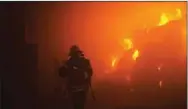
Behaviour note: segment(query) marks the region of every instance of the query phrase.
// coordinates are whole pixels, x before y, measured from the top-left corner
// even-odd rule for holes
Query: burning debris
[[[122,52],[121,54],[117,54],[119,55],[111,60],[111,67],[113,68],[117,67],[118,63],[117,59],[118,60],[122,60],[120,59],[122,58],[124,53],[126,52],[133,51],[132,54],[132,60],[135,61],[136,61],[139,56],[140,56],[140,52],[136,47],[130,38],[124,38],[121,44],[123,48]],[[163,26],[167,25],[170,21],[177,20],[181,19],[182,18],[182,14],[180,9],[178,8],[176,9],[176,13],[175,15],[171,15],[164,13],[161,14],[159,24],[158,22],[157,27]],[[159,37],[154,38],[154,36],[152,40],[149,39],[152,39],[150,38],[149,37],[148,41],[153,41],[153,40],[158,41],[162,40],[162,38],[157,38]],[[146,34],[148,34],[150,36],[149,34],[152,34],[152,30],[151,32],[149,31],[147,31]],[[158,70],[160,70],[160,67],[158,67]],[[144,43],[147,43],[147,40],[146,42]],[[149,30],[151,29],[146,29]],[[135,44],[136,46],[136,41]]]
[[[123,42],[124,42],[123,46],[125,50],[129,50],[133,48],[133,44],[131,40],[129,39],[124,39]]]
[[[131,84],[134,84],[134,81],[142,81],[142,78],[146,79],[150,82],[155,84],[155,86],[159,86],[160,89],[164,86],[164,82],[161,77],[162,76],[167,75],[162,73],[163,71],[164,64],[167,65],[163,62],[168,61],[169,56],[177,58],[181,58],[173,52],[179,50],[178,53],[181,54],[183,53],[182,49],[183,45],[179,46],[178,44],[183,43],[185,42],[180,42],[181,37],[186,35],[182,33],[182,29],[185,30],[185,28],[183,25],[184,19],[182,16],[181,10],[177,8],[175,14],[163,13],[161,14],[159,22],[156,26],[145,29],[144,28],[140,35],[139,32],[134,35],[130,35],[133,37],[127,37],[121,40],[121,44],[122,48],[120,52],[116,54],[116,57],[113,57],[111,61],[111,67],[113,70],[114,74],[119,73],[118,75],[121,77],[126,77],[126,81]],[[133,74],[133,70],[137,69],[138,66],[138,73]],[[143,38],[140,41],[139,38]],[[168,44],[166,43],[168,40]],[[139,61],[138,57],[140,57]],[[146,31],[147,29],[147,32],[143,32]],[[155,79],[150,79],[153,78]]]
[[[139,55],[139,51],[137,50],[135,50],[132,56],[133,60],[137,61],[135,60],[137,59]]]
[[[134,46],[132,41],[130,40],[132,39],[126,38],[122,40],[124,41],[123,42],[122,45],[124,49],[123,51],[122,49],[122,53],[114,58],[112,58],[111,65],[112,68],[114,68],[118,65],[118,61],[116,61],[122,59],[122,57],[123,57],[125,53],[130,52],[132,52],[132,60],[136,61],[137,57],[138,59],[139,53],[138,49],[136,49],[133,51],[134,48],[132,47]]]
[[[166,14],[164,13],[163,13],[160,18],[160,22],[159,22],[158,26],[161,26],[166,24],[170,21],[169,20]]]
[[[180,9],[178,8],[177,7],[175,16],[171,17],[168,17],[166,13],[162,13],[162,15],[160,17],[160,21],[158,25],[158,26],[162,26],[167,24],[168,23],[173,20],[178,20],[182,18],[182,14]],[[171,16],[172,16],[172,15],[171,14]]]

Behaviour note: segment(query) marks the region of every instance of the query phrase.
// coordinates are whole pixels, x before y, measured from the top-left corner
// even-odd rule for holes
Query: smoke
[[[31,41],[38,44],[39,74],[38,73],[39,81],[39,86],[43,92],[46,91],[46,93],[52,93],[54,89],[59,83],[60,79],[57,73],[57,69],[61,61],[66,60],[69,49],[71,45],[77,44],[84,52],[86,56],[90,59],[94,69],[96,75],[102,74],[101,69],[105,69],[107,65],[110,61],[111,57],[114,53],[118,53],[121,49],[121,45],[119,44],[119,40],[128,37],[132,37],[129,35],[136,30],[142,29],[146,27],[149,28],[155,26],[159,22],[161,13],[166,12],[172,13],[176,8],[180,8],[182,11],[182,13],[185,13],[186,6],[186,2],[59,2],[55,3],[44,3],[30,4],[30,18],[27,31],[27,42]]]

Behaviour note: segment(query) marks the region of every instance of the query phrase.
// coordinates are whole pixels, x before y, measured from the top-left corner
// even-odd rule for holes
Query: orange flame
[[[158,26],[161,26],[166,24],[171,20],[177,20],[181,18],[182,18],[182,14],[181,9],[177,8],[176,11],[176,15],[172,15],[171,17],[167,16],[166,13],[162,13],[161,17],[160,15],[160,20]],[[173,16],[175,17],[172,17]]]
[[[137,50],[135,50],[132,56],[133,60],[136,60],[137,59],[139,55],[139,51]]]
[[[123,46],[125,50],[129,50],[133,48],[133,44],[131,40],[129,39],[125,39],[124,38],[123,43],[124,41]]]
[[[165,13],[162,13],[161,18],[160,16],[160,21],[158,25],[159,26],[161,26],[167,24],[169,21],[169,19]]]
[[[115,66],[117,62],[117,58],[114,58],[112,61],[111,66],[114,67],[115,67]]]

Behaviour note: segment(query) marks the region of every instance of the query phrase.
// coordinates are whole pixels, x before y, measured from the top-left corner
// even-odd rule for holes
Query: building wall
[[[35,100],[36,84],[35,85],[37,70],[37,55],[36,57],[37,51],[37,45],[30,45],[26,43],[25,38],[25,4],[23,3],[3,3],[5,4],[1,4],[2,18],[3,23],[1,23],[3,27],[1,34],[2,38],[2,47],[4,51],[2,54],[3,56],[2,58],[3,72],[2,76],[3,80],[3,105],[3,109],[34,109],[33,104]]]

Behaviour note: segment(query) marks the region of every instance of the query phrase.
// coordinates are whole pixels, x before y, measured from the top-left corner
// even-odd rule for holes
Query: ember
[[[158,69],[159,72],[161,69],[160,65],[157,69]]]
[[[137,59],[139,55],[139,51],[137,50],[135,50],[132,56],[133,60],[136,60]]]
[[[114,58],[112,61],[112,65],[111,63],[112,67],[115,67],[117,60],[117,58]]]
[[[124,48],[125,50],[129,50],[133,48],[133,44],[131,40],[129,39],[124,39]]]
[[[160,82],[159,80],[159,87],[162,88],[163,83],[162,79]]]

